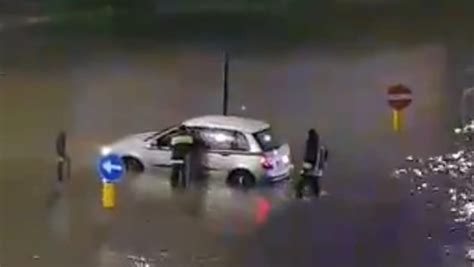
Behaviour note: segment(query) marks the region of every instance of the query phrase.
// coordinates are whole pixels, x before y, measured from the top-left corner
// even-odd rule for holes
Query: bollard
[[[107,209],[111,209],[115,207],[116,203],[116,185],[113,183],[107,181],[103,181],[102,184],[102,204],[103,208]]]
[[[125,171],[125,167],[123,161],[120,156],[114,154],[110,154],[103,157],[99,160],[97,169],[102,183],[102,207],[106,209],[111,209],[115,207],[116,203],[116,184]]]
[[[395,132],[399,132],[401,129],[401,111],[400,111],[393,109],[392,112],[392,121],[393,129]]]

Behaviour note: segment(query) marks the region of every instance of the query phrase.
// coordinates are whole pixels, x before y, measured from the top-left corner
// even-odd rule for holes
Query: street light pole
[[[223,81],[223,115],[226,116],[228,115],[228,99],[229,95],[228,88],[228,82],[229,62],[229,57],[227,52],[225,52],[224,57],[224,71],[223,76],[224,74]]]

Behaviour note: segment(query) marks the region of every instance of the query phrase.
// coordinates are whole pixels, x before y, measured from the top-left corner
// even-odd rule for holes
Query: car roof
[[[228,130],[239,131],[247,133],[255,133],[266,129],[270,127],[270,125],[263,121],[241,117],[233,116],[211,115],[207,115],[186,120],[183,124],[188,127],[197,127],[216,128]]]

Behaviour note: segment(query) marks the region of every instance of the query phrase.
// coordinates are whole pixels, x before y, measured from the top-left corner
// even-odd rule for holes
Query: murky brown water
[[[447,41],[395,42],[379,41],[366,46],[350,42],[331,45],[310,42],[282,49],[274,49],[268,44],[240,44],[231,47],[231,113],[268,120],[291,143],[297,163],[300,157],[302,142],[308,127],[316,127],[331,151],[331,161],[324,185],[330,195],[318,202],[298,203],[289,199],[285,188],[263,189],[245,194],[214,185],[206,191],[175,195],[170,192],[165,180],[149,174],[124,180],[120,187],[118,208],[112,212],[102,211],[99,205],[100,184],[93,170],[99,145],[125,134],[162,128],[192,116],[220,112],[222,50],[218,44],[163,43],[156,41],[61,37],[47,32],[9,31],[1,34],[0,70],[6,73],[0,79],[0,179],[1,183],[0,262],[1,266],[129,266],[128,254],[154,258],[158,266],[463,266],[459,255],[445,256],[443,250],[447,241],[459,246],[463,241],[462,235],[451,238],[444,231],[444,215],[442,211],[426,215],[420,200],[410,199],[405,183],[389,180],[389,173],[406,154],[428,155],[447,150],[451,143],[451,129],[458,121],[458,105],[462,88],[470,85],[471,50],[469,44]],[[404,83],[414,90],[414,103],[404,114],[404,132],[397,135],[390,130],[390,111],[386,103],[386,88],[395,83]],[[60,188],[55,185],[54,140],[56,133],[63,128],[69,132],[74,177]],[[258,219],[262,205],[271,207],[268,220]],[[433,240],[425,239],[429,231],[435,232]]]

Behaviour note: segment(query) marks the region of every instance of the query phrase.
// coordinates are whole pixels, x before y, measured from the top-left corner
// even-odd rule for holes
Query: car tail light
[[[271,169],[273,168],[273,164],[271,163],[270,159],[269,159],[266,157],[261,157],[260,163],[261,161],[261,166],[265,169]]]

